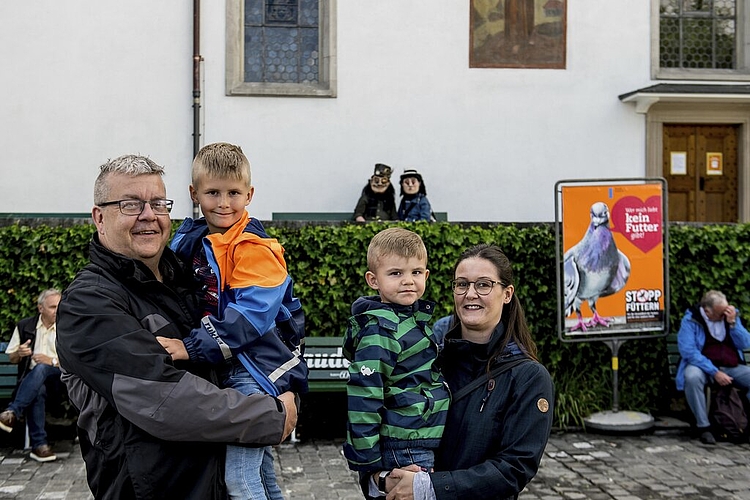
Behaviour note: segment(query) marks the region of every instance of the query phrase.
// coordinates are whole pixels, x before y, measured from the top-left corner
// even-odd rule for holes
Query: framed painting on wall
[[[566,0],[470,0],[470,68],[541,68],[564,69],[566,62]]]

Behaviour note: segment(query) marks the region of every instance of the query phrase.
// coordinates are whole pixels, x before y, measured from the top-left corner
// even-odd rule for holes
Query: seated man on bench
[[[6,410],[0,413],[0,429],[10,433],[19,418],[25,412],[27,419],[31,449],[30,457],[39,462],[55,461],[56,456],[48,444],[45,426],[47,386],[56,391],[63,391],[56,347],[56,317],[57,307],[61,299],[61,291],[54,289],[42,291],[37,300],[39,314],[19,321],[16,327],[6,350],[11,363],[19,364],[18,377],[19,382],[12,401]]]
[[[728,303],[725,295],[719,291],[711,290],[704,295],[700,302],[687,310],[682,320],[680,329],[677,335],[678,346],[681,358],[676,377],[677,390],[684,390],[687,402],[695,417],[700,440],[705,444],[715,444],[716,440],[711,431],[706,407],[705,386],[707,382],[713,381],[722,386],[733,384],[739,388],[746,390],[750,388],[750,368],[745,363],[742,350],[750,347],[750,333],[742,324],[737,309]]]

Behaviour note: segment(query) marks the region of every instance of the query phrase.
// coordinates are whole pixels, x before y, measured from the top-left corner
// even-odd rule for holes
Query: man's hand
[[[282,443],[292,432],[296,426],[298,414],[297,416],[296,395],[292,392],[285,392],[278,396],[278,398],[283,404],[286,411],[286,415],[284,433],[282,439]]]
[[[32,359],[35,363],[40,364],[44,364],[48,365],[53,366],[52,359],[53,358],[44,354],[38,353],[32,355]]]
[[[719,369],[714,376],[714,380],[721,386],[726,386],[732,384],[733,378],[728,375],[720,370]]]
[[[20,362],[22,358],[29,356],[33,354],[31,347],[31,341],[29,338],[25,343],[21,344],[15,352],[9,354],[9,361],[14,364],[16,364]]]
[[[736,309],[731,305],[727,305],[723,312],[723,314],[725,318],[730,325],[733,325],[736,321]]]
[[[386,497],[387,500],[413,500],[413,483],[416,472],[420,470],[418,466],[411,466],[410,464],[409,469],[416,467],[416,470],[412,471],[404,469],[394,469],[386,480],[386,485],[390,489]]]
[[[189,356],[182,340],[163,337],[157,335],[156,339],[162,346],[172,358],[174,361],[181,360],[189,360]]]

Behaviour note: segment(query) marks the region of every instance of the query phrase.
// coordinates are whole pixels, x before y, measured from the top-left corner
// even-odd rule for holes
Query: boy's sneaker
[[[30,454],[31,458],[39,462],[47,462],[56,460],[56,456],[49,445],[45,444],[33,449]]]
[[[4,410],[0,415],[0,429],[9,433],[12,432],[14,426],[17,420],[16,416],[13,411],[9,410]]]

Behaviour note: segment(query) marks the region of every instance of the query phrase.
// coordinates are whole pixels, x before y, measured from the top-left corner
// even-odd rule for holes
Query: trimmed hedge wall
[[[542,360],[555,380],[558,402],[555,408],[556,425],[563,427],[582,424],[582,418],[593,412],[611,408],[611,388],[610,350],[604,342],[564,343],[558,339],[556,328],[555,242],[553,224],[479,224],[447,223],[399,223],[421,235],[428,247],[430,276],[425,297],[438,302],[435,319],[452,311],[450,283],[452,268],[459,254],[469,246],[484,242],[496,243],[503,248],[514,263],[518,295],[524,305]],[[268,232],[279,239],[285,247],[289,270],[295,281],[295,290],[306,312],[308,336],[343,336],[351,304],[359,295],[372,293],[362,279],[366,268],[366,249],[372,236],[387,225],[382,223],[307,225],[267,222]],[[35,312],[35,298],[42,289],[52,287],[64,289],[87,260],[86,253],[93,226],[85,224],[66,227],[11,225],[0,228],[0,337],[8,341],[16,321]],[[709,288],[721,289],[748,319],[750,312],[750,273],[747,266],[750,255],[750,224],[698,226],[672,223],[670,227],[670,245],[671,331],[677,332],[683,311]],[[675,395],[668,369],[666,339],[648,339],[625,342],[620,349],[619,396],[620,408],[661,414],[670,412],[670,403]]]

